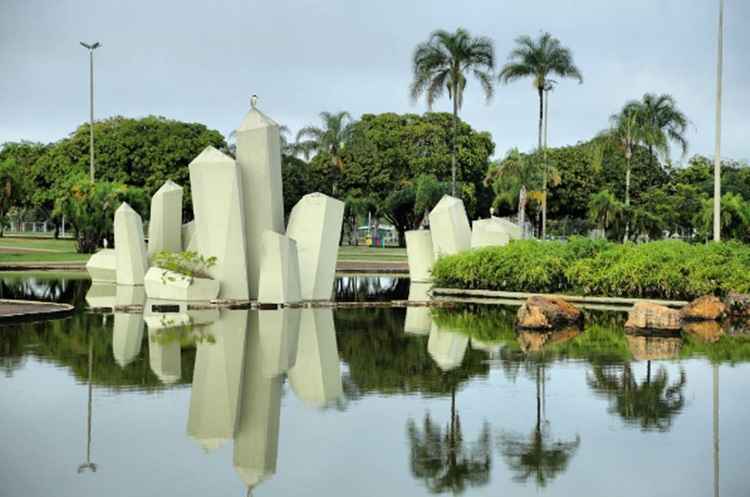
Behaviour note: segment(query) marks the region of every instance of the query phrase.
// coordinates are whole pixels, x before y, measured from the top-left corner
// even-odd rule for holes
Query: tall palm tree
[[[651,153],[649,160],[652,161],[654,150],[661,152],[664,158],[669,158],[671,143],[676,143],[681,149],[683,157],[688,151],[688,143],[685,136],[689,122],[685,114],[677,108],[676,102],[672,96],[667,94],[656,95],[647,92],[642,98],[641,109],[645,127],[648,131],[645,137],[645,142]]]
[[[499,79],[501,83],[508,83],[523,78],[531,77],[539,99],[538,144],[538,149],[542,151],[542,134],[544,114],[544,97],[545,89],[549,89],[552,82],[549,78],[553,75],[563,78],[573,78],[582,83],[583,79],[581,72],[578,67],[574,64],[572,52],[561,44],[559,40],[547,32],[543,32],[536,40],[527,35],[521,36],[516,39],[516,47],[511,52],[507,62],[499,73]],[[546,203],[547,190],[545,181],[542,206],[543,214],[542,235],[546,236]]]
[[[295,149],[304,155],[308,160],[312,153],[318,154],[323,153],[329,154],[332,166],[342,170],[344,166],[341,154],[350,135],[353,122],[350,114],[345,111],[335,113],[323,112],[319,114],[322,123],[321,127],[310,125],[299,130],[296,137]]]
[[[590,219],[606,233],[607,229],[619,220],[622,216],[624,208],[623,204],[617,200],[613,194],[607,190],[603,190],[591,196],[588,206]]]
[[[487,100],[491,99],[494,91],[491,74],[495,63],[493,42],[487,37],[473,37],[464,28],[459,28],[453,33],[443,30],[437,30],[432,33],[427,41],[419,44],[414,51],[412,63],[414,77],[410,90],[412,99],[415,101],[424,94],[430,111],[434,102],[442,96],[446,90],[453,104],[452,182],[452,195],[456,197],[456,140],[458,113],[462,106],[468,75],[472,75],[480,82]]]

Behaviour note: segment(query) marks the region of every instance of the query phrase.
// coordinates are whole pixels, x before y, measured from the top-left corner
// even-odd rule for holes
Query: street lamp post
[[[94,159],[94,102],[93,98],[94,88],[93,63],[93,56],[94,50],[102,46],[99,42],[91,44],[80,42],[81,45],[89,50],[90,58],[90,179],[93,183],[95,178]]]
[[[721,187],[721,161],[720,157],[721,137],[721,112],[722,90],[723,39],[724,23],[724,0],[719,0],[719,22],[718,45],[717,70],[716,116],[715,156],[714,159],[714,192],[713,227],[713,238],[715,242],[719,242],[721,237],[720,233]]]

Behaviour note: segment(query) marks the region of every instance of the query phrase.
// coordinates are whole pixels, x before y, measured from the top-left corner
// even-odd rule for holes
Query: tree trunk
[[[631,168],[632,150],[628,149],[630,150],[626,150],[626,171],[625,194],[625,201],[626,211],[627,211],[630,205],[630,192],[631,172]],[[626,222],[625,233],[624,238],[624,242],[627,242],[629,238],[629,213],[625,212],[627,217]]]
[[[546,239],[547,206],[548,184],[547,144],[547,132],[548,110],[548,104],[549,94],[548,90],[545,94],[544,103],[544,109],[543,113],[544,125],[543,154],[543,187],[542,210],[542,240]]]
[[[457,129],[458,100],[457,95],[457,85],[454,85],[453,96],[453,129],[452,152],[452,196],[456,198],[456,151]]]

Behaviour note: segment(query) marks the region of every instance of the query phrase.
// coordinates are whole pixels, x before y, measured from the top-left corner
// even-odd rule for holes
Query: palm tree
[[[656,95],[647,92],[643,97],[640,107],[644,121],[644,126],[648,132],[645,137],[645,142],[651,152],[649,160],[652,161],[654,149],[662,153],[665,159],[670,157],[670,145],[673,141],[680,147],[684,158],[688,148],[688,143],[685,135],[689,122],[685,114],[677,108],[676,102],[672,96],[667,94]]]
[[[353,123],[350,114],[345,111],[335,113],[321,112],[319,116],[322,122],[322,127],[310,125],[299,130],[296,137],[295,151],[302,153],[307,160],[312,153],[319,154],[329,154],[332,165],[342,171],[344,166],[341,154],[350,135]]]
[[[453,104],[452,182],[452,195],[456,197],[456,140],[458,113],[462,106],[464,91],[469,73],[479,81],[487,100],[491,99],[494,91],[491,73],[494,68],[494,44],[488,37],[473,37],[464,28],[458,28],[454,34],[444,30],[437,30],[432,33],[427,41],[419,44],[414,51],[412,64],[414,77],[410,90],[412,99],[415,101],[424,94],[430,111],[435,101],[443,95],[446,89]]]
[[[572,51],[561,45],[560,41],[547,32],[543,32],[536,40],[527,35],[521,36],[516,39],[516,47],[511,52],[507,62],[499,73],[499,79],[501,83],[508,83],[523,78],[531,77],[539,99],[538,150],[542,151],[542,133],[544,113],[544,96],[545,90],[549,90],[553,81],[548,78],[553,74],[561,78],[570,78],[577,79],[579,83],[583,82],[582,74],[573,61]],[[543,216],[542,235],[546,237],[546,167],[543,191],[543,200],[542,204]]]
[[[613,194],[606,189],[591,196],[588,206],[590,219],[601,229],[605,231],[614,223],[620,219],[624,210],[623,204],[617,200]]]

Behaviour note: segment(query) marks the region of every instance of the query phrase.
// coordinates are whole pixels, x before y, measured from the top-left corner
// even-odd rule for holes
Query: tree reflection
[[[489,425],[485,422],[476,441],[470,444],[465,443],[462,433],[459,414],[455,412],[455,391],[452,395],[451,420],[445,431],[426,413],[421,430],[413,420],[408,420],[407,429],[410,446],[410,462],[412,474],[417,478],[421,479],[432,493],[452,492],[454,495],[463,493],[467,486],[475,487],[487,484],[489,480],[491,467],[491,438]]]
[[[681,370],[678,379],[671,384],[666,369],[662,366],[652,375],[651,360],[646,362],[646,376],[640,383],[636,378],[630,363],[613,366],[594,365],[591,373],[587,375],[587,384],[596,392],[613,401],[610,411],[617,414],[628,424],[639,425],[643,431],[653,430],[666,431],[670,429],[673,418],[682,411],[685,403],[683,392],[686,381],[686,373]]]
[[[544,403],[544,398],[545,363],[537,362],[533,375],[536,385],[536,424],[530,435],[510,433],[502,433],[499,442],[499,448],[508,466],[514,474],[513,480],[524,483],[533,478],[538,487],[544,487],[553,479],[565,470],[580,444],[580,438],[577,434],[575,439],[570,441],[557,440],[551,436],[548,423],[542,423],[542,407]]]

